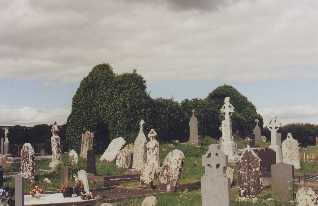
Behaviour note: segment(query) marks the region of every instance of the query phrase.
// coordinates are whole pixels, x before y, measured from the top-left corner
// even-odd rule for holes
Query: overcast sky
[[[318,123],[318,98],[315,94],[318,88],[318,0],[156,0],[109,0],[105,1],[89,0],[56,0],[52,1],[36,0],[0,0],[0,89],[2,94],[0,98],[0,125],[51,123],[56,120],[63,124],[70,111],[71,99],[81,79],[86,76],[94,65],[106,62],[111,64],[117,73],[129,72],[135,69],[147,79],[148,89],[153,97],[173,97],[179,101],[185,98],[204,97],[216,87],[225,83],[232,84],[252,101],[267,120],[273,116],[278,116],[285,122],[307,122]]]

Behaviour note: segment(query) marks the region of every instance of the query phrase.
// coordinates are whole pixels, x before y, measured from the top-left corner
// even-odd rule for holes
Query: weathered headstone
[[[159,176],[159,180],[160,184],[165,185],[166,185],[167,191],[174,191],[176,188],[177,183],[181,175],[183,162],[185,158],[184,153],[180,150],[176,149],[172,151],[168,153],[168,154],[164,160]]]
[[[149,185],[152,184],[155,178],[156,174],[158,174],[160,166],[159,146],[159,142],[156,140],[157,134],[155,130],[153,129],[151,129],[148,135],[149,141],[146,145],[147,156],[146,157],[146,162],[141,174],[140,181],[145,184]]]
[[[85,193],[89,193],[90,192],[88,180],[87,173],[85,170],[81,170],[79,171],[78,172],[78,179],[82,182],[84,189]]]
[[[143,126],[145,122],[142,120],[141,119],[140,124],[139,133],[134,143],[133,162],[132,168],[137,170],[140,171],[141,171],[144,166],[146,159],[146,147],[147,139],[143,131]]]
[[[95,151],[92,149],[91,149],[87,151],[87,172],[92,174],[96,174],[96,164]]]
[[[119,137],[115,139],[111,141],[111,142],[108,146],[103,155],[101,156],[100,161],[104,161],[111,162],[115,160],[118,154],[122,148],[126,143],[125,139],[121,137]]]
[[[26,143],[22,146],[21,153],[21,163],[20,172],[23,178],[30,180],[33,180],[34,178],[34,171],[35,167],[34,156],[34,150],[31,144],[30,143]]]
[[[198,124],[198,120],[195,114],[195,110],[192,111],[192,116],[189,123],[189,129],[190,127],[189,131],[190,135],[189,139],[189,143],[195,145],[199,145],[199,139]]]
[[[259,125],[259,120],[257,119],[256,120],[255,119],[256,125],[253,131],[254,137],[255,140],[257,141],[261,141],[262,133],[261,127]]]
[[[83,134],[82,135],[81,144],[81,148],[80,157],[84,158],[82,159],[87,159],[87,151],[91,149],[93,149],[94,139],[94,133],[90,132],[91,131],[87,131]]]
[[[299,189],[296,194],[296,201],[298,206],[317,206],[318,204],[318,194],[317,194],[310,188],[303,187]]]
[[[221,113],[223,114],[224,118],[222,122],[220,130],[222,131],[222,136],[220,140],[221,149],[224,153],[224,154],[228,156],[229,160],[229,161],[233,161],[233,162],[238,160],[237,150],[237,146],[234,141],[234,139],[232,133],[232,123],[231,116],[234,112],[234,107],[230,102],[230,97],[226,97],[224,101],[224,104],[221,109]]]
[[[9,143],[10,145],[9,138],[9,132],[8,128],[5,128],[5,136],[3,146],[3,154],[5,155],[9,154]]]
[[[284,203],[286,203],[293,199],[294,187],[294,182],[293,184],[294,178],[294,169],[292,165],[281,163],[276,164],[271,166],[272,180],[272,190],[277,199]]]
[[[284,163],[293,165],[295,169],[300,169],[300,158],[299,149],[299,145],[298,141],[294,139],[291,133],[288,133],[287,138],[282,144],[282,148],[283,160]]]
[[[23,180],[22,176],[18,175],[16,175],[15,178],[15,206],[24,206],[24,201],[23,184]]]
[[[255,148],[254,151],[261,160],[260,170],[261,172],[261,182],[264,187],[267,186],[269,186],[271,183],[271,165],[277,164],[276,163],[276,152],[271,149],[267,148]]]
[[[282,157],[281,140],[281,134],[280,134],[277,132],[280,128],[281,127],[281,123],[278,120],[276,116],[275,118],[271,120],[267,126],[271,133],[271,143],[270,148],[274,150],[276,153],[276,163],[278,163],[282,162]]]
[[[206,154],[202,158],[202,162],[205,169],[204,175],[201,179],[202,206],[209,206],[213,205],[224,206],[230,206],[230,184],[229,180],[226,176],[225,172],[227,165],[228,161],[226,156],[221,149],[220,145],[212,144],[209,148]]]
[[[142,203],[142,206],[157,206],[158,202],[156,197],[154,196],[148,196],[150,197],[146,197]]]
[[[119,152],[116,158],[116,166],[119,168],[124,168],[128,169],[131,168],[132,164],[133,153],[129,146],[130,145],[127,145]]]
[[[76,151],[72,149],[69,153],[68,156],[70,165],[73,167],[77,166],[79,158],[78,159],[78,155]]]
[[[253,150],[249,148],[248,148],[246,149],[245,149],[240,159],[239,164],[239,174],[240,196],[242,197],[251,198],[255,198],[261,191],[262,189],[261,180],[260,182],[261,174],[261,160]]]
[[[59,128],[57,122],[55,122],[52,127],[51,129],[52,135],[51,140],[52,158],[51,162],[50,163],[50,168],[54,169],[53,170],[60,164],[61,164],[61,158],[62,160],[61,152],[62,154],[61,147],[60,138],[58,132],[59,134]]]

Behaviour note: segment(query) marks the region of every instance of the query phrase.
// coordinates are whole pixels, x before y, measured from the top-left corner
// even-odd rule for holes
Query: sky
[[[80,82],[97,63],[110,63],[117,74],[135,70],[146,78],[148,90],[152,97],[168,97],[180,101],[186,98],[204,98],[216,87],[225,84],[231,84],[256,105],[258,111],[267,120],[277,115],[283,123],[301,122],[306,123],[318,123],[318,96],[314,94],[318,89],[318,0],[151,0],[110,0],[104,1],[90,0],[56,0],[52,1],[34,0],[0,0],[0,125],[32,125],[57,121],[61,124],[65,122],[70,112],[72,98]]]

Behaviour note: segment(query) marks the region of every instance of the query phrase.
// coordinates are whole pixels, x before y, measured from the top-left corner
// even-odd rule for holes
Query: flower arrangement
[[[45,193],[44,192],[44,190],[38,185],[33,185],[35,186],[31,189],[30,194],[31,196],[36,198],[40,198],[41,194]]]

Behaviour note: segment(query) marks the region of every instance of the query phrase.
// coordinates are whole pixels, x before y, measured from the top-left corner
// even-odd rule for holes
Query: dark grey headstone
[[[277,163],[279,164],[272,165],[271,169],[272,175],[272,190],[275,197],[280,201],[284,203],[286,203],[293,199],[294,189],[293,183],[294,179],[294,169],[292,165],[281,163]]]
[[[91,150],[88,150],[87,153],[87,172],[92,174],[96,174],[96,163],[95,152],[92,148]]]
[[[277,164],[276,163],[276,153],[274,150],[267,148],[263,149],[254,149],[254,151],[261,160],[261,177],[271,177],[271,165]]]

